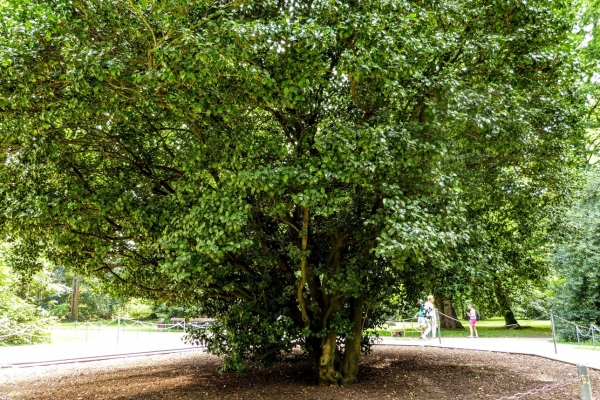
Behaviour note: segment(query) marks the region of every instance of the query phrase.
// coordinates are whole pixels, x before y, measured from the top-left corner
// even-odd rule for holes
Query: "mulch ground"
[[[575,366],[538,357],[476,351],[447,349],[428,347],[376,346],[372,354],[364,357],[361,366],[360,383],[346,387],[317,387],[310,365],[303,363],[285,363],[266,370],[257,369],[241,374],[222,374],[218,372],[219,358],[198,352],[54,366],[16,369],[0,369],[0,400],[17,399],[55,400],[60,399],[121,399],[125,400],[186,399],[308,399],[326,400],[365,399],[496,399],[562,382],[577,377]],[[580,399],[578,383],[571,383],[566,386],[525,396],[524,400],[537,399]],[[600,371],[590,370],[594,398],[600,399]]]

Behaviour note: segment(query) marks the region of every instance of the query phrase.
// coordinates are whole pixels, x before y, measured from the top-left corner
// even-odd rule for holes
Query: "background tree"
[[[598,243],[598,224],[600,176],[597,163],[600,140],[600,121],[599,117],[600,91],[599,77],[600,71],[600,3],[596,0],[582,0],[575,29],[581,41],[580,52],[580,62],[582,66],[581,88],[587,99],[584,119],[587,143],[586,165],[581,168],[583,172],[582,187],[566,210],[561,214],[562,220],[554,251],[554,264],[557,274],[552,302],[555,310],[565,318],[587,325],[591,322],[600,325],[600,271],[597,247]]]
[[[600,173],[597,166],[593,166],[587,174],[588,182],[582,192],[578,201],[565,215],[561,240],[555,249],[554,258],[554,265],[559,275],[559,282],[553,302],[553,306],[562,317],[586,325],[590,323],[600,325],[600,255],[599,251],[600,193]]]
[[[0,254],[0,344],[13,344],[40,343],[49,341],[50,337],[47,329],[53,322],[48,313],[23,299],[17,295],[18,287],[17,277],[4,261],[6,255],[8,250],[7,246],[3,244]]]
[[[568,4],[562,1],[496,2],[217,1],[121,2],[98,0],[82,3],[63,0],[7,1],[0,30],[0,130],[3,134],[0,185],[5,232],[23,243],[33,258],[41,252],[54,263],[110,281],[115,291],[183,305],[217,318],[209,338],[209,351],[225,355],[226,367],[240,367],[247,360],[270,362],[299,344],[313,359],[320,384],[344,384],[356,381],[364,329],[378,325],[393,306],[389,300],[400,288],[402,275],[410,265],[430,264],[434,269],[447,269],[449,255],[476,235],[467,225],[468,188],[508,172],[528,177],[522,183],[539,189],[556,184],[556,164],[570,163],[581,144],[578,122],[578,100],[573,94],[568,36],[571,26]],[[491,179],[489,188],[502,182]]]

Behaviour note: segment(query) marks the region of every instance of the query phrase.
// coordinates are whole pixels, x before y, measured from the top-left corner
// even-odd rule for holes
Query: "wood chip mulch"
[[[315,384],[315,377],[308,363],[283,363],[268,369],[255,369],[242,374],[218,373],[219,361],[217,357],[195,352],[43,367],[0,369],[0,400],[120,399],[125,400],[187,399],[306,399],[329,400],[364,399],[453,399],[497,399],[575,378],[578,374],[575,366],[538,357],[479,351],[457,350],[429,347],[376,346],[372,354],[363,358],[359,383],[346,387],[320,387]],[[572,383],[566,386],[521,397],[527,400],[539,399],[554,400],[580,399],[578,383]],[[600,371],[590,370],[594,398],[600,399]]]

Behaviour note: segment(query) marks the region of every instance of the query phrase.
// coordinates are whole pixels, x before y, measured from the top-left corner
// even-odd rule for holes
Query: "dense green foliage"
[[[591,166],[588,175],[588,183],[582,192],[579,200],[566,215],[561,243],[555,249],[554,263],[560,278],[554,301],[554,308],[562,317],[586,326],[590,323],[600,325],[600,184],[600,172],[597,166]]]
[[[576,31],[581,38],[580,57],[582,76],[580,87],[587,99],[587,110],[583,120],[585,124],[587,140],[587,157],[588,165],[582,169],[585,173],[585,186],[573,198],[572,205],[562,215],[562,222],[554,251],[554,264],[557,274],[553,307],[563,317],[586,326],[591,323],[600,324],[600,254],[597,247],[600,242],[598,219],[600,211],[600,173],[598,167],[600,136],[600,82],[599,78],[600,68],[600,3],[596,0],[581,0]],[[561,329],[567,339],[575,340],[575,333],[572,325],[562,324]]]
[[[442,277],[491,276],[522,265],[535,277],[536,263],[520,261],[531,248],[524,239],[515,263],[504,262],[514,251],[508,236],[521,241],[519,215],[561,198],[558,188],[582,143],[578,123],[579,106],[571,78],[570,17],[567,2],[559,1],[308,1],[128,1],[7,0],[0,17],[0,131],[2,135],[0,195],[4,231],[23,246],[19,257],[37,259],[40,253],[56,264],[110,281],[115,293],[152,298],[187,306],[216,319],[208,350],[226,356],[226,366],[241,367],[246,360],[272,361],[299,343],[313,357],[321,384],[355,382],[364,329],[377,326],[392,307],[389,301],[402,283],[408,288]],[[489,268],[468,261],[487,256],[470,248],[489,242]],[[500,230],[502,241],[490,233]]]
[[[5,252],[1,250],[0,255],[0,345],[9,344],[41,343],[49,340],[48,328],[53,322],[48,313],[41,309],[25,301],[17,295],[18,287],[19,286],[15,275],[5,263],[4,258]]]

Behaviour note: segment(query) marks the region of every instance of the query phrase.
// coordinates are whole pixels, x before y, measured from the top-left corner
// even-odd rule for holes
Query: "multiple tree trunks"
[[[320,354],[315,360],[316,368],[318,373],[319,385],[323,386],[336,385],[348,385],[356,382],[358,374],[361,350],[361,342],[363,326],[362,298],[355,298],[350,300],[351,312],[351,318],[354,323],[352,331],[352,336],[345,339],[342,353],[338,344],[338,337],[336,329],[330,329],[326,337],[322,339],[318,347]]]
[[[250,360],[276,360],[275,353],[289,351],[300,340],[308,345],[321,384],[348,384],[356,381],[363,329],[377,327],[389,312],[387,302],[405,283],[402,271],[427,260],[453,260],[486,254],[485,247],[471,248],[471,238],[488,236],[485,213],[503,204],[510,226],[524,226],[544,204],[562,197],[553,190],[569,180],[561,164],[576,159],[583,134],[575,118],[580,106],[575,89],[564,40],[571,41],[569,9],[563,3],[532,0],[514,5],[500,2],[401,2],[294,2],[258,1],[92,2],[4,0],[0,12],[2,44],[0,82],[0,145],[5,162],[0,162],[0,207],[4,234],[27,245],[26,257],[35,260],[46,253],[56,264],[105,279],[116,293],[187,305],[215,319],[209,349],[238,369]],[[419,284],[440,281],[438,264]],[[470,270],[457,261],[454,276],[466,276]],[[439,308],[455,317],[449,300]]]

